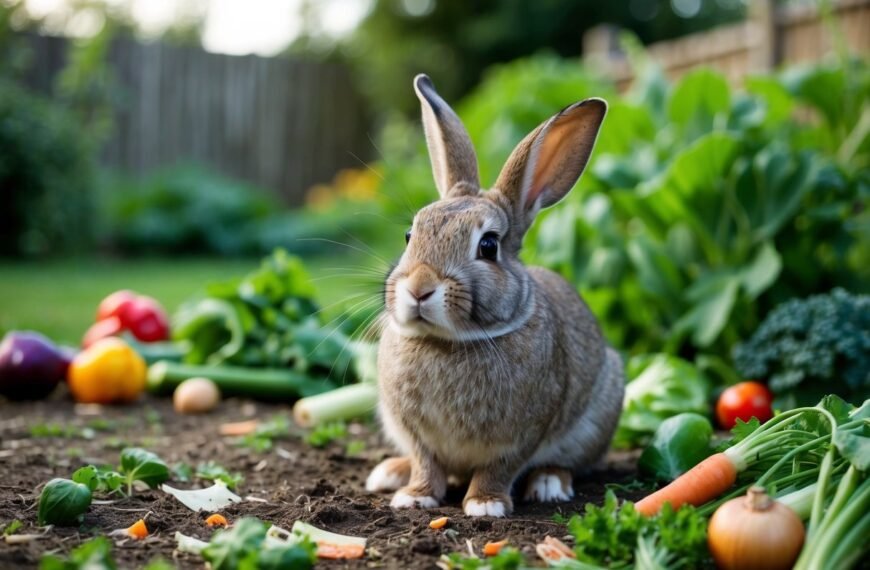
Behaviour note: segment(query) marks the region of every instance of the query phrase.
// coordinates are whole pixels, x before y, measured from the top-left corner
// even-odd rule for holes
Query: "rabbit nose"
[[[431,297],[435,291],[435,288],[432,288],[428,290],[413,290],[409,289],[410,295],[419,302],[421,303]]]

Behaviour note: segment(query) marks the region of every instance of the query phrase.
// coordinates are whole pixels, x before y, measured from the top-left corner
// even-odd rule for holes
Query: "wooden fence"
[[[340,168],[359,165],[359,159],[371,158],[371,145],[367,138],[364,104],[353,88],[349,72],[344,66],[286,58],[239,57],[213,54],[193,48],[118,39],[110,47],[109,62],[122,88],[114,132],[103,153],[104,164],[139,176],[165,165],[192,161],[207,164],[223,174],[248,181],[278,194],[286,204],[300,204],[307,189],[315,183],[329,181]],[[28,37],[34,57],[29,79],[36,88],[49,92],[57,72],[65,65],[68,42],[64,39],[33,35]]]
[[[648,54],[661,65],[669,76],[675,78],[698,66],[709,66],[719,70],[735,84],[749,73],[767,71],[781,65],[818,60],[835,49],[835,43],[840,42],[853,53],[867,55],[870,51],[870,0],[836,0],[832,2],[833,27],[829,27],[814,6],[778,6],[774,0],[751,0],[748,19],[743,22],[685,36],[674,40],[655,43],[646,48]],[[589,31],[584,37],[584,57],[587,62],[613,78],[623,91],[629,86],[633,77],[632,71],[619,46],[618,31],[610,27],[600,26]]]

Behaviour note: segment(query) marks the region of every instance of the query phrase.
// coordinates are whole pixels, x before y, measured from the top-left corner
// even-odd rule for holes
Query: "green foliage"
[[[41,493],[38,508],[38,524],[74,525],[78,523],[92,502],[92,490],[86,485],[66,479],[54,478],[46,484]]]
[[[623,409],[614,439],[614,447],[635,447],[646,443],[663,421],[672,416],[686,412],[706,414],[708,410],[709,381],[692,364],[680,358],[664,354],[631,357],[627,363],[626,374],[629,381],[626,387]]]
[[[0,78],[0,185],[4,190],[4,206],[0,212],[0,255],[34,255],[84,249],[91,241],[93,207],[92,192],[95,182],[93,147],[87,137],[83,136],[81,124],[73,114],[45,98]]]
[[[215,481],[221,481],[226,484],[228,488],[235,489],[245,478],[239,473],[231,473],[224,467],[211,460],[207,462],[202,462],[196,467],[195,476],[199,478]]]
[[[347,348],[348,338],[338,330],[324,326],[320,320],[319,309],[313,299],[314,288],[301,260],[282,250],[277,250],[263,261],[260,267],[240,280],[209,284],[206,289],[207,296],[181,307],[175,316],[173,324],[174,338],[191,344],[185,360],[193,364],[227,364],[282,368],[287,367],[316,378],[331,377],[341,381],[353,374],[351,363],[353,352]]]
[[[517,570],[527,567],[523,555],[519,550],[509,547],[504,547],[494,556],[482,559],[475,556],[470,556],[460,553],[452,553],[448,555],[442,556],[439,566],[451,570]]]
[[[92,492],[107,493],[112,493],[120,491],[125,481],[125,477],[119,473],[109,468],[98,468],[92,465],[88,465],[79,469],[73,473],[72,478],[74,482],[86,485]]]
[[[269,421],[258,423],[254,433],[244,436],[240,441],[241,445],[259,452],[263,452],[272,449],[275,439],[286,437],[290,434],[290,424],[288,420],[284,415],[276,414]]]
[[[695,466],[712,453],[711,438],[713,431],[712,425],[705,417],[695,413],[681,413],[663,421],[655,433],[649,445],[643,452],[638,463],[638,470],[648,477],[665,481],[673,480]]]
[[[374,2],[368,15],[357,29],[341,42],[342,50],[335,50],[334,42],[310,29],[294,46],[295,51],[316,52],[322,50],[334,57],[337,53],[351,61],[361,79],[358,83],[376,109],[394,111],[398,109],[408,115],[417,113],[416,101],[410,89],[396,89],[410,85],[414,74],[422,71],[431,75],[448,100],[454,100],[468,91],[491,66],[533,54],[541,50],[551,50],[569,59],[579,58],[581,52],[583,34],[595,25],[604,23],[631,29],[647,43],[708,28],[719,23],[740,18],[744,10],[741,4],[705,3],[702,10],[692,18],[681,17],[665,3],[656,8],[653,4],[643,7],[644,17],[638,18],[637,6],[624,2],[606,3],[584,0],[534,2],[485,0],[474,2],[402,2],[395,0],[379,0]],[[527,94],[544,94],[545,90],[531,88]],[[317,4],[313,2],[308,9],[317,13]]]
[[[120,457],[121,461],[120,469],[127,487],[127,495],[132,494],[133,481],[141,481],[153,489],[170,477],[169,468],[161,458],[152,452],[139,448],[126,448],[121,451]]]
[[[158,171],[139,183],[118,181],[114,186],[110,211],[110,239],[122,250],[132,253],[215,253],[225,255],[236,255],[250,252],[252,236],[255,231],[255,222],[264,220],[276,206],[273,200],[259,190],[195,166],[180,166]]]
[[[347,437],[348,433],[346,423],[342,421],[336,421],[334,422],[328,422],[320,425],[311,430],[305,437],[305,441],[313,447],[322,448],[327,446],[332,442],[341,440]]]
[[[656,516],[648,517],[636,513],[633,502],[625,502],[620,506],[613,491],[607,491],[602,507],[586,504],[584,515],[573,515],[567,526],[576,541],[575,553],[581,562],[600,564],[606,567],[618,567],[629,564],[642,555],[646,559],[651,557],[660,562],[661,567],[674,568],[696,568],[708,558],[706,543],[706,520],[692,506],[684,506],[675,512],[667,505]]]
[[[203,559],[207,561],[213,570],[234,570],[240,568],[252,570],[302,570],[311,568],[316,560],[315,547],[310,541],[304,540],[295,544],[273,544],[266,539],[267,525],[255,518],[243,518],[235,523],[231,529],[219,531],[214,534],[209,544],[202,552]]]
[[[15,519],[4,525],[2,529],[3,536],[8,536],[14,534],[24,526],[21,520]]]
[[[852,295],[841,289],[836,289],[829,294],[791,300],[778,306],[771,312],[749,340],[736,346],[734,350],[734,361],[738,370],[747,378],[755,378],[768,383],[780,401],[791,407],[800,404],[810,404],[823,394],[834,393],[851,400],[865,397],[870,391],[870,295]]]
[[[105,537],[97,537],[83,543],[71,551],[68,560],[51,554],[44,555],[40,562],[40,570],[116,570],[117,566],[112,556],[112,543]]]

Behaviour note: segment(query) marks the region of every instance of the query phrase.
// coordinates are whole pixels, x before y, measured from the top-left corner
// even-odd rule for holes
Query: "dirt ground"
[[[367,557],[351,562],[321,561],[318,568],[434,568],[440,554],[467,550],[467,539],[478,553],[486,541],[506,539],[532,557],[535,543],[547,535],[564,537],[566,527],[553,521],[553,515],[577,512],[588,501],[601,502],[605,483],[629,482],[634,477],[634,459],[628,455],[609,455],[606,464],[575,483],[576,496],[572,503],[543,505],[518,503],[514,515],[506,519],[467,519],[460,508],[463,489],[452,489],[445,507],[426,511],[394,511],[389,508],[389,496],[366,493],[363,485],[370,468],[390,453],[372,426],[351,425],[349,440],[358,451],[348,456],[344,444],[334,443],[324,449],[313,449],[297,435],[275,440],[272,450],[257,452],[218,434],[220,423],[256,418],[267,420],[280,413],[290,417],[290,406],[227,400],[215,411],[205,416],[179,416],[173,412],[170,400],[147,397],[134,405],[93,410],[76,406],[59,392],[47,401],[27,403],[0,402],[0,528],[17,519],[25,524],[17,533],[42,533],[36,522],[36,506],[42,486],[53,477],[69,478],[74,470],[86,464],[117,465],[120,449],[133,444],[159,454],[170,466],[181,461],[194,467],[201,461],[213,460],[245,477],[237,492],[248,500],[223,511],[230,520],[251,515],[288,529],[299,519],[331,531],[368,538]],[[204,515],[193,513],[161,490],[144,490],[116,503],[92,505],[79,528],[53,528],[36,541],[12,546],[0,539],[0,569],[36,568],[43,552],[65,553],[86,539],[128,526],[146,514],[151,536],[143,542],[115,539],[114,555],[120,569],[136,569],[159,557],[181,568],[204,568],[200,557],[175,552],[174,532],[178,531],[207,541],[212,531],[203,524]],[[432,531],[427,522],[442,514],[450,517],[449,531]],[[200,481],[185,484],[171,479],[168,483],[180,488],[196,488],[207,484]]]

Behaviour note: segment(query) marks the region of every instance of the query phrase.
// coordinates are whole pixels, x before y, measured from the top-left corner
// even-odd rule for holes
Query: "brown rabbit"
[[[530,470],[525,496],[526,500],[563,501],[573,497],[572,474],[594,464],[607,450],[620,413],[623,396],[623,370],[619,355],[605,344],[597,322],[572,285],[548,269],[523,266],[517,257],[525,234],[538,211],[560,201],[577,181],[587,162],[606,111],[606,102],[593,98],[572,104],[538,127],[516,147],[492,190],[481,191],[476,158],[469,136],[454,111],[439,97],[427,75],[418,75],[413,83],[421,104],[426,137],[440,200],[419,211],[407,236],[408,247],[386,281],[386,325],[379,348],[380,414],[385,432],[405,456],[383,461],[366,480],[369,491],[397,490],[390,504],[395,508],[436,507],[445,495],[448,475],[471,480],[463,504],[467,516],[505,516],[512,511],[511,487],[519,475]]]

